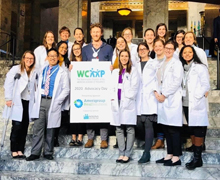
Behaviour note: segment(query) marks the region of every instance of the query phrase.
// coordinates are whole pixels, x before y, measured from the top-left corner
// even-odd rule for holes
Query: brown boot
[[[93,145],[93,140],[92,139],[88,139],[88,140],[84,147],[86,148],[90,148],[93,147],[94,143]]]
[[[106,140],[102,140],[101,143],[100,148],[102,149],[106,149],[108,146],[108,144]]]
[[[157,141],[155,143],[151,148],[151,149],[155,149],[164,148],[165,147],[164,142],[163,140],[157,139]]]

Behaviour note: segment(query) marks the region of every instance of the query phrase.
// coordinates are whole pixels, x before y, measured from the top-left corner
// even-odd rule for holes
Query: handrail
[[[220,69],[219,64],[220,66],[219,60],[220,62],[219,56],[220,50],[218,45],[216,42],[217,52],[217,90],[220,90],[220,71],[219,67]]]
[[[15,36],[10,34],[6,32],[0,32],[0,34],[6,34],[6,36],[7,40],[9,36],[10,39],[5,42],[1,45],[0,44],[0,48],[6,45],[7,45],[7,49],[6,53],[7,55],[11,55],[11,53],[9,51],[9,43],[12,43],[12,62],[13,60],[12,64],[14,65],[15,61],[15,38],[16,40]]]

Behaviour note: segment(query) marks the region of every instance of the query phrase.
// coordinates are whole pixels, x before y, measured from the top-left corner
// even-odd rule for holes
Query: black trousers
[[[203,137],[205,138],[207,130],[207,126],[188,126],[189,131],[190,135],[194,135],[195,137],[199,137],[203,138]],[[186,119],[187,123],[189,122],[188,117],[188,107],[184,107],[183,105],[183,109]]]
[[[85,134],[86,130],[86,124],[84,123],[70,123],[70,128],[69,132],[72,134],[77,134],[75,135],[81,134]]]
[[[178,156],[182,155],[181,142],[181,138],[180,133],[181,135],[181,128],[183,127],[172,126],[166,125],[162,125],[163,129],[164,134],[165,133],[167,145],[167,154],[173,154],[173,156]]]
[[[29,101],[22,100],[23,110],[23,114],[22,121],[20,122],[12,120],[12,126],[10,138],[11,144],[11,151],[14,152],[20,151],[24,153],[24,149],[26,141],[26,139],[29,123]]]

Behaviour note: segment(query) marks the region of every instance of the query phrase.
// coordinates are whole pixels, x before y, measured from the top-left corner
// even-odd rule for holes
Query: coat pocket
[[[58,102],[59,101],[54,101],[53,105],[52,112],[60,111],[61,112],[62,103]]]
[[[134,100],[127,98],[126,97],[123,101],[123,108],[126,110],[131,110],[135,109],[135,104]]]
[[[194,97],[194,108],[192,109],[197,110],[204,110],[206,107],[206,101],[204,95],[202,98],[198,98]]]

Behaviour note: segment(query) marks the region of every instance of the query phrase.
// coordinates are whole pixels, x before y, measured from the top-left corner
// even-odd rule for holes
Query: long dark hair
[[[130,51],[126,40],[123,36],[119,36],[116,41],[116,46],[117,44],[117,42],[119,38],[122,38],[124,41],[126,45],[125,49],[129,51]],[[117,47],[115,47],[116,51],[116,57],[120,56],[119,55],[117,51],[118,50]]]
[[[206,65],[204,64],[203,64],[196,53],[195,49],[190,45],[185,45],[181,50],[179,54],[179,58],[184,68],[185,63],[186,64],[187,64],[185,60],[182,56],[182,54],[185,48],[190,47],[192,49],[193,53],[193,61],[198,64],[201,64]]]
[[[68,45],[66,41],[61,41],[57,44],[57,48],[58,52],[59,52],[59,48],[62,44],[66,44],[67,46],[67,51],[65,55],[61,55],[60,52],[59,55],[60,55],[64,58],[64,62],[66,67],[69,68],[70,62],[68,58]]]
[[[123,68],[122,64],[120,60],[121,53],[123,52],[127,52],[127,53],[129,57],[126,69],[126,72],[130,73],[131,71],[132,64],[131,59],[130,51],[129,51],[125,49],[123,50],[119,53],[119,75],[123,74],[122,73]]]
[[[82,61],[82,47],[80,43],[75,42],[72,47],[71,49],[70,60],[71,61],[76,61],[76,57],[74,53],[73,52],[73,47],[77,45],[80,47],[81,51],[81,53],[80,57]]]
[[[163,38],[164,38],[166,42],[168,39],[168,31],[167,27],[165,23],[159,23],[156,27],[155,34],[156,32],[156,38],[160,38],[158,34],[158,31],[159,27],[164,26],[166,31],[166,32]]]

